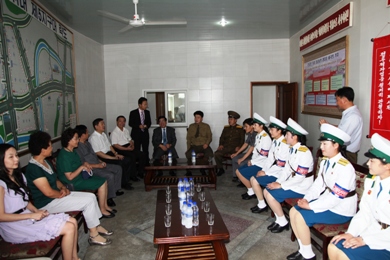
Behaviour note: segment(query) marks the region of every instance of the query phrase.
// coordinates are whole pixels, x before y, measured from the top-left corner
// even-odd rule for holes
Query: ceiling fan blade
[[[123,17],[112,13],[100,10],[97,10],[98,13],[103,16],[107,18],[121,22],[128,24],[129,24],[130,20],[131,19],[125,18]]]
[[[145,24],[143,25],[186,25],[187,23],[187,21],[145,21]]]
[[[125,27],[118,31],[118,33],[123,33],[133,28],[133,26],[129,25]]]

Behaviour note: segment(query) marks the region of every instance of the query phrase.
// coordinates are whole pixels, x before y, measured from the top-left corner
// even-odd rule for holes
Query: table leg
[[[151,185],[151,181],[152,179],[155,175],[155,171],[153,170],[147,170],[146,173],[145,177],[144,177],[145,191],[149,191],[152,190]]]
[[[211,168],[209,171],[209,175],[210,183],[214,184],[216,186],[214,187],[216,191],[217,183],[217,178],[215,172],[215,168]]]
[[[158,260],[162,260],[167,258],[167,255],[169,251],[169,245],[167,244],[160,244],[159,243],[157,252],[156,254],[156,258],[154,259]]]
[[[213,243],[213,245],[214,249],[216,258],[218,260],[227,260],[228,258],[228,254],[225,245],[224,241],[220,240],[219,240],[211,242]]]

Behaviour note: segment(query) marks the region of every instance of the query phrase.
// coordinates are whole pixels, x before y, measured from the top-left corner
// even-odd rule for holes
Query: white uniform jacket
[[[361,236],[370,249],[378,250],[382,250],[384,249],[390,251],[390,228],[382,229],[382,228],[378,221],[390,225],[390,177],[389,177],[381,181],[379,176],[373,176],[365,178],[364,191],[360,204],[359,211],[353,218],[350,224],[347,232],[354,236]],[[382,190],[380,192],[380,186],[382,186]]]
[[[255,146],[253,151],[252,154],[251,164],[256,166],[263,167],[263,165],[268,157],[269,152],[271,147],[272,141],[269,135],[263,130],[263,131],[257,134],[256,137]]]
[[[306,193],[304,197],[309,202],[310,209],[317,213],[329,210],[334,213],[345,216],[354,216],[357,208],[357,196],[356,194],[350,197],[346,197],[348,193],[355,190],[356,184],[356,175],[352,164],[339,153],[332,158],[326,158],[321,161],[318,175],[314,183]]]
[[[305,176],[312,172],[313,168],[313,157],[310,150],[299,142],[294,145],[289,150],[290,155],[289,159],[280,174],[280,175],[276,181],[281,184],[281,188],[285,190],[291,190],[297,193],[304,194],[307,190],[313,183],[313,176],[307,177]]]
[[[267,159],[262,169],[268,176],[273,176],[277,178],[279,177],[280,173],[283,169],[287,163],[288,160],[290,156],[289,150],[289,146],[286,142],[286,139],[282,136],[276,140],[273,140],[273,142]]]

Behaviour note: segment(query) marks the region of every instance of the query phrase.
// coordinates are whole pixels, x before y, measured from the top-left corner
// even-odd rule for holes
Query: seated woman
[[[308,147],[305,146],[306,142],[306,136],[308,132],[293,120],[289,117],[287,124],[286,142],[290,147],[289,159],[284,162],[282,161],[277,163],[267,172],[264,173],[268,175],[273,174],[279,177],[273,181],[263,185],[262,176],[257,180],[262,186],[266,186],[267,189],[264,190],[264,196],[268,204],[276,216],[276,221],[266,228],[273,233],[279,233],[290,228],[281,206],[280,202],[287,198],[302,198],[306,192],[313,183],[313,176],[312,172],[313,168],[313,157],[311,152]],[[261,194],[261,187],[256,185],[256,194],[259,198]],[[265,202],[263,201],[261,206],[259,199],[259,206],[265,207]],[[284,167],[277,166],[284,164]]]
[[[251,177],[256,175],[258,171],[261,171],[263,166],[266,162],[272,142],[271,137],[270,139],[268,128],[266,127],[267,121],[258,114],[254,112],[253,119],[253,127],[255,132],[257,132],[255,144],[252,154],[252,158],[248,161],[247,165],[242,166],[236,170],[236,174],[239,179],[245,186],[248,189],[247,192],[241,195],[243,200],[248,200],[256,197],[253,191],[250,181],[249,181]]]
[[[274,140],[272,143],[270,151],[268,155],[267,162],[264,166],[256,175],[251,177],[250,182],[253,190],[257,197],[258,201],[257,205],[251,208],[252,213],[260,213],[264,211],[269,210],[264,200],[262,188],[261,186],[265,187],[268,184],[276,181],[280,174],[280,173],[285,167],[287,161],[290,156],[289,149],[289,145],[286,140],[283,134],[287,126],[283,122],[276,118],[270,115],[270,122],[269,128],[271,136]]]
[[[50,214],[71,211],[82,211],[87,225],[89,229],[90,233],[89,243],[103,246],[111,244],[112,240],[101,237],[104,235],[110,236],[114,233],[112,231],[108,231],[100,225],[99,218],[101,214],[94,194],[85,192],[70,192],[57,178],[57,173],[53,171],[51,164],[45,159],[51,156],[52,152],[51,138],[50,135],[44,132],[39,131],[31,134],[28,146],[32,156],[26,170],[27,185],[31,192],[32,198],[37,208],[43,210],[47,210]]]
[[[364,185],[364,190],[360,205],[360,210],[353,218],[346,233],[334,237],[328,247],[329,258],[338,260],[349,259],[359,259],[363,260],[374,259],[390,259],[390,209],[389,205],[390,195],[390,141],[375,133],[371,138],[372,147],[365,155],[370,158],[367,164],[369,168],[370,175],[366,177]]]
[[[73,189],[76,191],[95,190],[97,189],[97,193],[99,205],[103,218],[111,218],[115,216],[116,210],[111,209],[107,204],[107,200],[108,188],[106,179],[98,176],[91,176],[88,174],[92,174],[92,167],[89,163],[85,162],[82,165],[79,155],[74,149],[78,147],[79,139],[76,129],[67,128],[63,133],[61,137],[61,143],[63,147],[59,153],[56,164],[57,166],[58,178],[62,183],[71,184]],[[85,180],[82,174],[83,170],[85,175],[90,178],[86,179]]]
[[[299,259],[317,259],[311,247],[310,227],[316,224],[340,224],[348,222],[355,215],[357,207],[357,197],[355,189],[356,183],[356,177],[354,168],[350,162],[342,156],[340,152],[342,145],[350,140],[350,136],[340,129],[330,124],[322,124],[320,129],[321,133],[320,139],[322,152],[325,157],[320,164],[319,174],[313,184],[305,194],[302,200],[298,200],[297,205],[290,210],[290,215],[291,225],[299,244],[299,250],[291,254],[287,258],[288,260]]]
[[[54,214],[50,214],[45,210],[38,210],[30,201],[30,193],[27,187],[26,180],[19,167],[19,158],[16,150],[12,145],[6,144],[0,144],[0,235],[6,241],[12,243],[25,243],[39,241],[48,241],[60,235],[64,235],[61,242],[62,254],[63,260],[72,260],[79,259],[77,255],[77,242],[78,234],[77,229],[78,225],[75,219],[64,213]]]

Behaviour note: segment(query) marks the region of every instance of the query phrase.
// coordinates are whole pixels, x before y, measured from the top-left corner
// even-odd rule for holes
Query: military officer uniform
[[[217,165],[218,171],[217,175],[219,176],[224,173],[222,161],[223,161],[223,156],[227,154],[231,154],[235,152],[237,148],[241,147],[245,140],[245,131],[241,125],[236,124],[233,126],[229,125],[225,125],[219,140],[219,145],[224,147],[220,150],[215,151],[214,156]],[[240,115],[234,111],[228,111],[228,118],[240,119]]]

